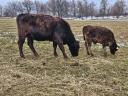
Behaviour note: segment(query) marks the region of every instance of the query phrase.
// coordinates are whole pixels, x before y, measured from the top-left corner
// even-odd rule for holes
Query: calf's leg
[[[25,58],[23,51],[23,45],[25,41],[25,37],[19,37],[18,44],[20,56],[23,58]]]
[[[58,55],[56,51],[57,45],[57,43],[53,42],[54,54],[55,57],[58,57]]]
[[[107,55],[106,46],[103,45],[104,56],[106,57]]]
[[[27,41],[29,48],[30,46],[31,51],[33,52],[36,57],[38,57],[39,56],[35,49],[33,45],[33,40],[30,35],[29,37],[28,35],[27,39],[28,43]]]
[[[87,41],[85,41],[85,46],[87,54],[88,55],[90,55],[88,47]]]
[[[94,56],[91,49],[92,42],[88,42],[88,46],[89,54],[92,56]]]

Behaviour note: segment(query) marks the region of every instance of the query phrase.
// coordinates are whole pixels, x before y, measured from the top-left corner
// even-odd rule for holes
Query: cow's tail
[[[20,33],[20,19],[22,15],[23,14],[21,14],[17,16],[16,20],[18,32],[18,36]]]
[[[82,31],[83,35],[83,39],[86,40],[86,35],[84,29],[84,27]]]
[[[18,37],[20,34],[20,25],[19,20],[20,22],[19,17],[20,19],[19,14],[16,19],[17,26],[18,32]]]
[[[18,26],[20,22],[20,19],[26,14],[22,14],[18,15],[16,19],[16,20]]]

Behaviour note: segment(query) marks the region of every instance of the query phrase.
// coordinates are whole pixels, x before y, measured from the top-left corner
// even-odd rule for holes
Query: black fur
[[[110,46],[110,50],[111,54],[115,55],[116,51],[118,50],[117,47],[118,47],[116,43],[117,42],[112,42],[114,43]]]
[[[45,41],[45,40],[54,42],[53,43],[54,51],[54,55],[57,56],[56,48],[57,46],[58,45],[62,52],[64,56],[64,58],[67,58],[67,56],[65,52],[64,46],[62,45],[67,44],[72,55],[73,56],[78,56],[79,48],[79,44],[76,40],[73,33],[72,32],[68,23],[64,20],[58,17],[53,17],[48,15],[38,14],[39,15],[33,14],[21,14],[17,16],[18,35],[19,37],[18,44],[19,46],[20,56],[24,58],[24,55],[22,50],[25,39],[26,37],[28,40],[28,44],[31,49],[36,57],[37,55],[37,53],[34,48],[33,44],[33,40],[41,41]]]

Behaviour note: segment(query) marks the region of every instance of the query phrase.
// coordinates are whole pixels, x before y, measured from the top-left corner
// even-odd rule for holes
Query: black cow
[[[23,49],[23,45],[25,41],[25,37],[26,39],[27,37],[28,45],[36,57],[37,56],[39,55],[37,53],[33,46],[33,40],[41,41],[45,41],[45,40],[54,42],[53,43],[54,51],[54,56],[58,56],[57,51],[56,53],[57,44],[61,50],[63,54],[64,58],[67,58],[67,56],[65,52],[64,46],[62,45],[67,44],[68,46],[72,56],[78,56],[79,48],[79,43],[75,38],[72,32],[68,23],[64,20],[62,18],[49,16],[50,15],[36,14],[21,14],[17,16],[17,18],[18,34],[19,38],[18,43],[20,55],[21,57],[25,58],[25,57],[22,50]]]
[[[96,26],[86,25],[88,26],[84,26],[83,29],[83,36],[85,41],[85,45],[87,52],[87,54],[93,56],[93,54],[91,50],[92,41],[94,44],[98,43],[102,44],[104,50],[104,54],[105,56],[107,55],[106,50],[106,46],[109,46],[111,54],[115,55],[115,53],[118,49],[118,46],[115,39],[113,32],[107,28],[98,26]]]

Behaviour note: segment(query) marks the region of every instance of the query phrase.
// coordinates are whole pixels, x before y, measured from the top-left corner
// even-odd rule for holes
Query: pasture
[[[58,47],[57,51],[60,57],[55,58],[53,54],[53,50],[52,43],[47,41],[43,42],[34,42],[35,48],[39,54],[39,58],[34,57],[34,56],[29,48],[25,42],[24,47],[24,53],[27,59],[23,59],[19,57],[17,42],[17,31],[15,19],[5,18],[1,18],[0,21],[0,96],[128,96],[128,21],[111,21],[103,20],[99,21],[95,20],[86,21],[78,20],[72,21],[74,20],[68,20],[75,35],[78,40],[79,38],[81,47],[80,49],[79,56],[74,58],[70,55],[68,48],[66,46],[66,52],[69,58],[68,60],[64,60],[61,52]],[[82,27],[87,24],[103,26],[109,28],[114,32],[116,40],[120,47],[116,55],[117,56],[113,56],[108,52],[108,57],[104,57],[102,47],[99,45],[93,45],[93,49],[94,57],[87,56],[86,51],[84,45],[82,34]]]

